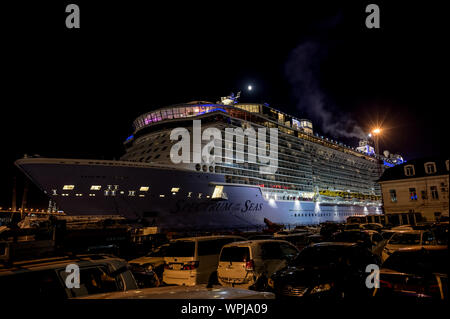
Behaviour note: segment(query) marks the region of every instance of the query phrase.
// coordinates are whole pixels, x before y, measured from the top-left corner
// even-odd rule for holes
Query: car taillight
[[[381,280],[380,281],[380,286],[383,288],[388,288],[392,289],[393,287],[391,283],[387,281]]]
[[[185,270],[191,270],[195,269],[199,267],[199,262],[197,261],[192,261],[186,264],[184,264],[182,269]]]
[[[247,261],[245,266],[246,270],[253,270],[254,268],[254,264],[253,260],[248,260],[250,261]]]
[[[432,293],[436,293],[440,292],[440,288],[439,285],[430,285],[429,288],[429,292]]]

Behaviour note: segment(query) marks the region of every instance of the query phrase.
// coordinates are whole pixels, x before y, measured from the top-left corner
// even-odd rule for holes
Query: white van
[[[221,236],[210,236],[183,238],[177,239],[172,241],[166,251],[164,262],[163,283],[170,284],[192,286],[203,283],[207,283],[214,279],[217,269],[219,255],[222,247],[228,243],[246,240],[245,238],[238,236],[225,235]]]
[[[297,256],[300,251],[292,244],[283,240],[256,240],[250,241],[231,243],[223,247],[219,259],[219,263],[217,273],[219,283],[224,286],[228,286],[240,288],[247,288],[259,290],[263,290],[266,288],[268,279],[274,272],[286,266],[288,262]]]

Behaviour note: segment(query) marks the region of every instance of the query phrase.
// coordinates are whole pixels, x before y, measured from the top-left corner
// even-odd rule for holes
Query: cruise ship
[[[15,165],[68,215],[119,215],[131,220],[145,221],[166,230],[180,230],[259,229],[265,225],[265,219],[290,227],[315,224],[327,221],[341,222],[354,215],[382,214],[381,190],[376,182],[386,166],[392,166],[402,161],[400,156],[382,156],[375,154],[372,146],[366,141],[360,142],[359,147],[351,147],[314,133],[311,120],[296,118],[273,108],[267,104],[251,103],[240,103],[237,95],[232,94],[216,102],[198,101],[167,106],[141,115],[133,122],[134,132],[123,142],[126,151],[120,160],[100,160],[30,157],[17,160]],[[246,137],[244,145],[239,145],[237,137],[231,148],[232,152],[225,152],[227,140],[215,144],[224,151],[219,159],[199,162],[192,161],[196,153],[191,153],[191,161],[174,163],[171,148],[181,139],[174,140],[170,138],[174,129],[184,128],[191,140],[195,138],[194,121],[201,124],[201,131],[214,127],[225,134],[225,128],[260,129],[277,129],[277,165],[272,174],[260,169],[262,164],[257,161],[239,161],[239,152],[249,152],[251,136]],[[264,147],[268,153],[274,145],[258,143],[257,147]],[[203,147],[209,141],[201,141]]]

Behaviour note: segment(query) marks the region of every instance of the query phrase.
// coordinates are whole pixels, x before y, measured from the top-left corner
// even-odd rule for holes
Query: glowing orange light
[[[377,128],[373,130],[372,133],[375,134],[379,134],[381,131],[381,129],[379,128]]]

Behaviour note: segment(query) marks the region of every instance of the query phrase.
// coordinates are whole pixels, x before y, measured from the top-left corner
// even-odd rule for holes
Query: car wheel
[[[257,280],[255,284],[253,285],[254,289],[254,290],[261,291],[267,291],[268,289],[268,279],[266,275],[261,275]]]
[[[219,284],[218,279],[217,271],[213,271],[215,272],[212,272],[209,278],[207,286],[208,288],[212,288],[214,286],[212,285],[217,285]]]

